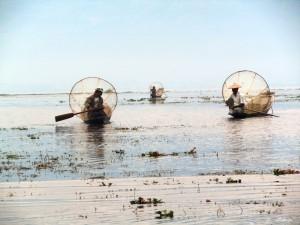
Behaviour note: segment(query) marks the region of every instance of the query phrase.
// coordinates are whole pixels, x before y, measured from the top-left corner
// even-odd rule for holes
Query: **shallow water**
[[[96,126],[89,126],[81,122],[77,117],[57,123],[54,122],[54,116],[60,114],[69,112],[68,103],[68,96],[64,94],[52,95],[17,95],[1,96],[0,107],[0,177],[0,181],[64,179],[85,178],[99,176],[111,177],[164,176],[180,176],[232,172],[236,170],[258,173],[262,172],[269,173],[275,168],[300,168],[300,102],[297,98],[300,94],[300,90],[279,90],[281,100],[274,103],[274,113],[281,117],[262,117],[234,120],[227,115],[227,110],[222,102],[222,98],[216,91],[190,92],[169,92],[166,102],[153,104],[147,100],[138,100],[147,97],[147,93],[124,93],[119,95],[119,104],[114,113],[110,123],[102,127]],[[141,155],[150,151],[157,151],[169,155],[156,158]],[[184,153],[196,147],[196,154]]]

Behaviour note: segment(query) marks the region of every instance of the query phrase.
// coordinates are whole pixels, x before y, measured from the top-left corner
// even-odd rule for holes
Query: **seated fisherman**
[[[88,118],[92,119],[105,116],[105,114],[103,111],[103,100],[102,96],[103,90],[102,88],[97,88],[92,95],[87,98],[84,104],[84,111],[87,111]]]
[[[233,92],[228,100],[225,102],[226,104],[229,108],[229,114],[239,113],[243,113],[244,109],[244,103],[243,99],[238,91],[238,90],[241,86],[239,84],[235,83],[228,88],[233,90],[231,91]]]
[[[157,97],[156,94],[156,89],[154,85],[151,90],[150,98],[151,97],[152,98],[156,98]]]

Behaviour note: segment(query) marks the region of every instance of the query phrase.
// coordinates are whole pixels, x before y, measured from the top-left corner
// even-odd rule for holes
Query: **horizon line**
[[[68,92],[31,92],[18,93],[14,92],[10,92],[8,93],[0,93],[0,96],[9,96],[28,95],[56,95],[71,94]],[[220,90],[221,92],[221,89],[217,88],[200,88],[202,89],[193,90],[189,90],[181,89],[183,90],[171,89],[166,89],[166,92],[179,92],[177,93],[184,92],[190,92],[209,91],[216,91]],[[300,88],[300,86],[287,86],[285,87],[280,87],[270,88],[270,90],[299,90]],[[142,93],[149,93],[149,91],[139,90],[123,90],[118,92],[117,93],[117,94]]]

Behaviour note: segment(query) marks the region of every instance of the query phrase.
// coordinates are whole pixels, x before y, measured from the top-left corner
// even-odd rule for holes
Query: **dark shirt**
[[[156,90],[157,89],[153,88],[151,90],[151,98],[155,98],[156,96]]]
[[[103,107],[103,98],[99,96],[100,97],[96,97],[93,95],[89,97],[86,100],[84,106],[85,104],[85,110],[102,109]]]

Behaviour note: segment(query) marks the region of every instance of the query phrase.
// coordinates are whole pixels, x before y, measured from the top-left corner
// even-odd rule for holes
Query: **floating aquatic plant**
[[[159,219],[168,218],[172,218],[174,217],[174,213],[173,210],[161,210],[154,212],[159,215],[158,216],[154,218]]]

